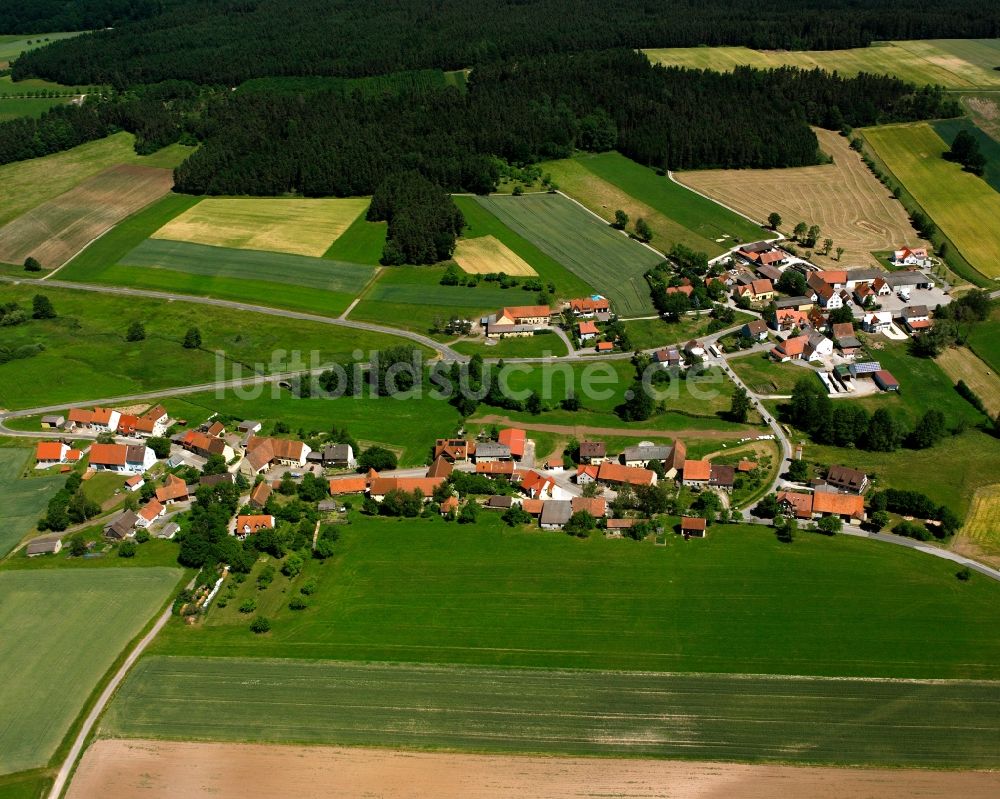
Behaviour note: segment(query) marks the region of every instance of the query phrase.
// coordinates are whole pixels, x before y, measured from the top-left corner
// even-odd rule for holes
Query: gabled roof
[[[834,339],[838,339],[844,337],[854,337],[854,328],[852,323],[848,322],[844,322],[842,323],[836,323],[832,325],[831,331]]]
[[[265,480],[257,484],[251,491],[249,496],[250,502],[262,508],[267,502],[272,492],[270,484]]]
[[[778,345],[776,349],[791,357],[803,354],[805,350],[806,346],[809,342],[809,337],[805,335],[790,337]]]
[[[585,474],[593,479],[597,479],[599,471],[599,467],[594,465],[578,465],[576,474],[578,479],[581,475]]]
[[[36,451],[36,460],[41,461],[57,461],[62,460],[66,446],[60,442],[52,442],[42,441],[37,444]]]
[[[175,475],[168,475],[166,484],[156,489],[156,497],[160,502],[173,501],[186,498],[190,495],[185,481]]]
[[[451,439],[437,439],[434,450],[434,457],[437,458],[443,456],[449,460],[463,460],[467,458],[472,448],[467,440],[455,438]]]
[[[724,487],[732,487],[735,480],[735,467],[730,465],[712,463],[710,469],[710,485]]]
[[[144,475],[140,473],[141,474],[136,474],[126,479],[125,484],[126,486],[131,487],[144,483]]]
[[[453,495],[446,498],[440,505],[440,513],[446,513],[457,510],[459,506],[459,498]]]
[[[711,474],[711,463],[706,460],[685,460],[683,468],[683,478],[686,482],[688,480],[709,481]]]
[[[838,485],[846,486],[857,489],[860,489],[867,479],[866,475],[863,471],[841,465],[832,465],[828,471],[827,480]]]
[[[848,272],[845,270],[823,270],[814,273],[825,283],[830,284],[835,284],[846,283],[848,280]]]
[[[236,522],[236,530],[239,532],[247,529],[251,532],[256,532],[262,529],[273,529],[275,525],[274,517],[270,515],[238,515]]]
[[[574,497],[571,501],[572,513],[584,511],[588,513],[595,518],[603,518],[606,516],[607,504],[606,500],[601,497],[588,498],[584,497]]]
[[[614,349],[614,343],[605,341],[603,342],[599,342],[596,346],[597,351],[609,351]]]
[[[451,462],[446,459],[443,455],[439,455],[433,462],[426,473],[426,477],[448,477],[452,472],[454,467]]]
[[[861,519],[864,515],[864,499],[861,495],[836,493],[827,491],[814,492],[812,509],[813,513],[827,513]]]
[[[580,443],[579,450],[581,458],[602,458],[606,456],[607,450],[607,446],[605,442],[593,442],[585,441]]]
[[[777,501],[782,504],[789,506],[793,511],[797,518],[810,518],[812,511],[812,501],[813,495],[793,492],[784,491],[777,494]]]
[[[752,335],[757,335],[767,332],[767,325],[762,319],[753,319],[744,325]]]
[[[512,456],[520,459],[524,454],[526,439],[526,434],[523,429],[515,428],[506,428],[498,432],[498,443],[508,447]]]
[[[540,499],[524,498],[521,503],[522,510],[531,515],[538,515],[542,512],[544,501]]]
[[[156,499],[152,499],[144,506],[139,510],[138,515],[143,519],[149,522],[157,518],[164,510],[164,506]]]
[[[111,420],[112,414],[116,413],[115,409],[96,407],[93,409],[92,424],[109,425]]]
[[[511,476],[514,471],[514,465],[513,461],[508,460],[504,461],[493,461],[483,462],[481,461],[476,463],[476,474],[492,475]]]
[[[541,494],[551,490],[555,483],[551,478],[545,476],[534,470],[530,470],[521,473],[522,475],[519,486],[524,493],[530,494],[532,493]]]
[[[254,436],[247,442],[247,450],[251,453],[263,448],[269,447],[271,454],[270,460],[278,459],[285,460],[301,460],[306,446],[304,442],[286,439],[261,437]]]
[[[589,313],[597,311],[601,311],[609,309],[610,303],[608,299],[602,297],[598,299],[592,298],[579,298],[570,300],[570,308],[574,311],[580,313]]]
[[[541,513],[540,522],[543,525],[563,525],[571,518],[573,511],[571,502],[567,500],[550,500],[544,502]]]
[[[444,482],[444,478],[440,477],[433,478],[423,477],[393,477],[387,478],[379,477],[372,480],[370,486],[371,495],[383,496],[392,490],[400,490],[407,493],[411,493],[416,490],[420,491],[424,497],[431,497],[435,489]]]
[[[499,321],[504,317],[514,320],[525,318],[548,317],[551,311],[550,306],[546,305],[536,305],[532,306],[508,306],[503,308],[497,315]]]
[[[209,436],[216,437],[220,436],[221,434],[225,432],[225,427],[220,421],[215,421],[208,427],[206,431]]]
[[[590,321],[587,321],[578,323],[578,333],[580,336],[587,335],[597,335],[599,331],[595,323]]]
[[[119,538],[124,538],[133,532],[139,517],[132,510],[126,510],[121,513],[111,522],[105,526],[105,533],[112,537]]]
[[[334,478],[329,481],[329,490],[332,495],[362,493],[368,488],[369,481],[365,475],[358,476]]]
[[[92,410],[73,408],[69,410],[68,421],[81,424],[90,424],[93,420],[93,415]]]
[[[705,518],[684,516],[681,519],[681,528],[682,532],[687,531],[704,532],[707,527],[707,522]]]
[[[114,466],[121,466],[126,464],[127,460],[127,447],[123,445],[115,444],[94,443],[91,447],[89,455],[91,465]]]
[[[656,474],[650,470],[642,468],[625,466],[605,461],[599,466],[598,479],[606,482],[623,483],[633,485],[651,485],[655,482]]]

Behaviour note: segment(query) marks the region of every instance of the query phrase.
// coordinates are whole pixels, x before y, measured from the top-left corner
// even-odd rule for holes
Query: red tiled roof
[[[162,502],[171,501],[185,498],[189,496],[188,490],[185,481],[175,475],[169,475],[166,484],[156,489],[156,498]]]
[[[124,414],[120,416],[117,429],[120,434],[128,434],[135,431],[139,419],[137,416],[130,414]]]
[[[274,529],[274,520],[273,516],[267,515],[238,515],[236,523],[236,528],[238,532],[242,532],[246,527],[251,532],[256,532],[262,529]]]
[[[655,479],[655,473],[650,470],[636,467],[629,467],[605,461],[599,466],[598,479],[609,482],[622,483],[633,485],[652,485]]]
[[[444,478],[398,477],[384,478],[380,477],[371,481],[370,494],[381,496],[393,490],[400,490],[409,494],[418,489],[426,497],[432,496],[435,488],[444,482]]]
[[[91,465],[103,465],[108,466],[113,465],[120,466],[126,464],[127,448],[125,445],[113,444],[94,443],[91,447],[89,456]]]
[[[826,491],[814,492],[812,509],[814,513],[828,513],[838,515],[847,515],[853,518],[862,518],[864,514],[864,498],[859,495],[837,493]]]
[[[255,486],[252,490],[249,497],[250,501],[260,507],[264,506],[270,496],[272,490],[270,485],[266,481],[262,481]]]
[[[595,518],[604,518],[606,515],[607,504],[605,499],[600,497],[589,498],[585,497],[574,497],[572,500],[572,511],[575,512],[585,511]]]
[[[90,424],[93,420],[93,414],[91,410],[74,408],[69,410],[68,421],[83,424]]]
[[[706,481],[710,479],[711,469],[711,462],[704,460],[685,460],[683,468],[683,480],[701,480]]]
[[[812,503],[813,495],[793,492],[779,492],[776,497],[779,503],[787,504],[793,508],[797,518],[810,518],[812,511]]]
[[[707,522],[705,518],[683,516],[681,520],[681,531],[695,531],[702,532],[706,530]]]
[[[59,442],[47,442],[43,441],[38,443],[36,449],[36,460],[41,461],[60,461],[63,457],[63,444]]]
[[[599,470],[599,466],[589,465],[578,465],[577,470],[577,478],[582,474],[586,474],[592,478],[597,479]]]
[[[513,461],[497,461],[493,462],[476,462],[476,474],[512,476],[515,468]]]
[[[355,477],[348,477],[334,478],[329,481],[329,490],[331,495],[363,493],[368,486],[368,479],[363,474]]]
[[[599,342],[595,348],[599,351],[610,351],[614,349],[614,344],[611,342]]]
[[[595,323],[590,321],[578,323],[578,329],[579,335],[595,335],[599,332]]]
[[[160,502],[155,499],[151,499],[144,507],[139,510],[138,515],[147,521],[152,521],[158,517],[163,512],[164,507]]]
[[[550,313],[550,306],[546,305],[535,305],[533,306],[510,306],[504,307],[498,316],[506,316],[516,320],[522,318],[549,317]]]
[[[459,498],[453,495],[445,499],[440,505],[440,510],[443,514],[453,510],[457,510],[459,506]]]
[[[498,433],[498,443],[508,446],[513,457],[518,458],[523,457],[526,439],[526,434],[524,430],[517,428],[505,428]]]
[[[579,298],[570,300],[570,308],[574,311],[581,313],[589,313],[599,311],[608,310],[610,306],[609,300],[602,298],[597,300],[590,298]]]
[[[113,409],[96,407],[93,410],[93,415],[92,422],[96,424],[107,425],[110,423],[111,415],[115,412]]]
[[[522,510],[531,515],[539,515],[542,511],[544,501],[540,499],[524,498],[521,504]]]

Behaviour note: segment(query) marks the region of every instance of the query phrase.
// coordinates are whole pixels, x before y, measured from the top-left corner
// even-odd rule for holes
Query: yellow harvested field
[[[817,263],[827,268],[834,268],[836,247],[844,247],[841,263],[843,267],[880,265],[871,252],[897,249],[902,246],[928,246],[915,232],[903,207],[871,173],[845,138],[834,132],[815,129],[821,149],[833,157],[834,164],[784,169],[756,170],[710,170],[679,173],[675,176],[679,182],[761,222],[775,211],[781,215],[783,232],[789,233],[799,221],[820,226],[820,239],[831,238],[835,243],[829,257],[816,256]]]
[[[580,758],[416,752],[376,749],[124,740],[97,740],[87,750],[69,786],[68,799],[111,795],[117,799],[167,799],[171,797],[226,799],[269,799],[276,796],[293,796],[302,799],[344,799],[362,797],[461,799],[535,799],[613,796],[622,799],[738,797],[742,799],[769,799],[778,795],[833,799],[846,796],[903,799],[915,796],[930,799],[995,797],[1000,789],[1000,774],[982,771],[951,771],[809,767],[667,760]]]
[[[482,237],[460,240],[456,246],[453,258],[462,270],[470,274],[488,274],[501,273],[513,276],[537,276],[535,269],[522,259],[502,242],[490,234]]]
[[[1000,379],[994,370],[967,348],[963,347],[956,347],[945,350],[936,360],[938,364],[953,382],[964,381],[975,394],[979,396],[990,415],[994,417],[1000,412]]]
[[[979,559],[996,566],[1000,564],[1000,483],[980,487],[975,493],[970,510],[963,527],[952,548],[961,554]]]
[[[229,248],[288,253],[318,257],[323,255],[333,243],[367,208],[369,200],[365,198],[327,199],[230,199],[210,198],[202,201],[161,228],[151,237]]]

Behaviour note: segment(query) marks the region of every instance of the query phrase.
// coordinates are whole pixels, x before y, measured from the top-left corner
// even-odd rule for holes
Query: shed
[[[55,554],[60,552],[62,548],[62,541],[60,536],[56,535],[48,535],[35,538],[30,541],[27,546],[26,553],[28,557],[33,557],[44,554]]]
[[[900,385],[891,373],[887,370],[882,369],[873,374],[873,379],[877,386],[883,391],[899,391]]]
[[[690,517],[684,516],[681,520],[681,533],[687,536],[698,537],[706,537],[707,523],[706,519],[698,517]]]

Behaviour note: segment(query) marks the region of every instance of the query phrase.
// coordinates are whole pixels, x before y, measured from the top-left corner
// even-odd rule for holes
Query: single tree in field
[[[620,209],[615,211],[615,219],[611,226],[619,230],[624,230],[629,222],[629,215],[624,211]]]
[[[140,341],[146,338],[146,334],[144,326],[141,321],[134,321],[129,326],[126,333],[126,341],[133,342]]]
[[[24,262],[24,270],[31,272],[37,272],[41,271],[42,267],[39,261],[32,256],[28,256]]]
[[[771,229],[776,231],[782,222],[782,217],[776,212],[771,212],[767,219],[768,227]]]
[[[820,226],[813,224],[807,229],[805,246],[811,247],[815,246],[820,234]]]
[[[56,312],[50,299],[44,295],[34,295],[32,303],[32,317],[36,319],[51,319],[56,317]]]
[[[837,247],[836,250],[836,261],[840,261],[842,256],[845,251],[843,247]]]
[[[193,327],[186,332],[183,343],[183,347],[187,349],[196,349],[200,348],[202,344],[202,340],[199,328]]]
[[[808,230],[808,225],[803,221],[796,224],[793,230],[793,238],[797,241],[802,242]]]
[[[746,423],[752,403],[746,390],[742,387],[737,387],[732,397],[731,403],[730,416],[732,421],[740,423]]]
[[[645,219],[640,217],[636,219],[635,226],[635,234],[638,239],[644,243],[649,243],[653,237],[653,233]]]
[[[834,242],[832,238],[825,238],[823,243],[824,253],[825,256],[829,256],[829,254],[833,246]]]

